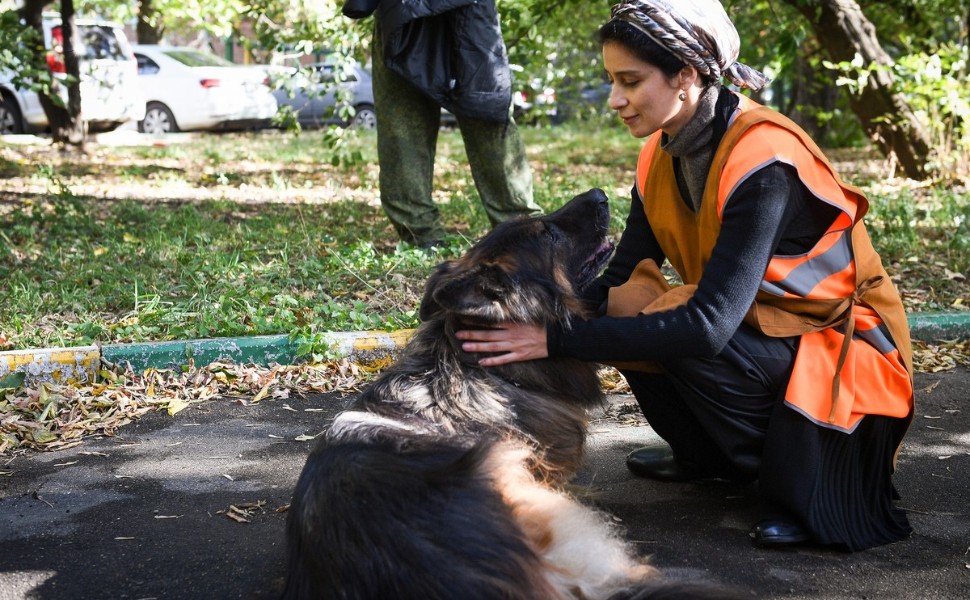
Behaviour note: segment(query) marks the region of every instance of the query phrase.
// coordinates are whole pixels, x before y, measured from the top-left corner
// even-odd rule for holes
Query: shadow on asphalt
[[[295,441],[298,436],[313,435],[323,430],[346,399],[321,395],[244,406],[229,402],[212,402],[187,409],[173,417],[154,413],[120,430],[115,438],[89,439],[76,448],[54,453],[32,453],[3,457],[0,469],[0,600],[129,599],[260,599],[276,597],[282,586],[284,509],[312,442]],[[746,532],[757,516],[758,501],[756,485],[659,483],[632,477],[622,464],[625,454],[656,437],[648,426],[630,427],[615,419],[597,420],[591,428],[587,465],[575,480],[576,492],[613,515],[630,540],[669,578],[711,581],[750,590],[753,598],[818,599],[963,599],[970,595],[970,382],[968,369],[917,376],[917,413],[901,453],[895,481],[916,532],[906,541],[854,554],[810,547],[781,551],[752,547]]]

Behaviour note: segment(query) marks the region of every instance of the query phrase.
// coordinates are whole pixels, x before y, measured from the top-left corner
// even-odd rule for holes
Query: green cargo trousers
[[[377,116],[377,126],[380,198],[383,209],[402,240],[419,245],[428,245],[442,239],[445,234],[437,207],[432,198],[433,174],[437,140],[441,119],[441,107],[407,81],[385,67],[381,55],[380,21],[375,20],[373,73],[373,87]],[[533,200],[532,173],[527,161],[524,144],[512,119],[510,105],[510,118],[505,124],[458,117],[458,123],[474,181],[488,218],[493,225],[518,216],[538,214],[542,211]]]

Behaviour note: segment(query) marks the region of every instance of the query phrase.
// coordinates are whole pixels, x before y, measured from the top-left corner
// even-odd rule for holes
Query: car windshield
[[[234,66],[234,63],[212,54],[190,50],[167,50],[163,52],[170,57],[190,67],[211,67]]]

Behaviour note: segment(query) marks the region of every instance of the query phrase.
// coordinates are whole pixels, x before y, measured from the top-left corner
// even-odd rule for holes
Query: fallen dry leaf
[[[137,373],[105,365],[99,372],[100,380],[75,386],[43,384],[34,389],[22,388],[0,392],[0,455],[19,449],[60,450],[77,446],[87,437],[98,436],[113,437],[120,428],[150,411],[166,411],[175,415],[199,403],[221,399],[232,402],[249,403],[284,399],[316,393],[355,393],[392,361],[391,356],[366,364],[344,359],[311,364],[261,366],[220,361],[198,368],[191,362],[185,370],[150,369]],[[914,341],[914,366],[918,372],[942,372],[961,365],[970,367],[970,340],[930,344]],[[609,394],[630,394],[629,386],[618,370],[605,366],[599,373],[602,388]],[[630,426],[639,424],[642,418],[637,410],[623,416]],[[321,409],[302,409],[313,413]],[[284,408],[295,411],[288,403]]]
[[[242,523],[249,523],[250,521],[244,517],[234,512],[229,511],[225,513],[227,517],[235,521]]]
[[[913,341],[913,361],[915,370],[919,372],[934,373],[954,369],[957,365],[970,366],[970,340],[963,340],[930,344],[918,341]]]
[[[254,404],[259,402],[263,399],[266,398],[269,392],[270,383],[267,383],[256,395],[250,402]]]
[[[227,517],[241,523],[250,523],[249,517],[251,517],[257,512],[263,512],[265,507],[266,501],[262,500],[255,501],[257,502],[243,503],[236,505],[230,505],[228,509],[224,511]]]
[[[99,372],[99,381],[74,386],[43,383],[36,388],[5,389],[0,395],[0,455],[17,449],[58,450],[76,446],[89,436],[114,436],[118,429],[150,411],[166,411],[173,416],[196,404],[217,399],[247,403],[285,399],[315,393],[353,393],[377,371],[374,367],[343,360],[311,364],[263,366],[218,361],[200,369],[191,364],[187,370],[149,369],[141,373],[113,369],[107,364]]]
[[[605,392],[612,394],[627,394],[631,393],[629,386],[622,374],[616,369],[612,367],[602,367],[598,373],[601,386]]]

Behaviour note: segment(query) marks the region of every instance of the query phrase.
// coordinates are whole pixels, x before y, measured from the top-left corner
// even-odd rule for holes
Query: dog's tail
[[[323,598],[369,599],[486,598],[534,599],[556,597],[543,575],[542,559],[530,547],[509,509],[482,468],[491,446],[483,444],[467,448],[447,441],[401,452],[400,441],[391,444],[350,442],[333,444],[324,441],[309,457],[297,485],[288,516],[287,531],[289,569],[283,600],[303,600]]]

